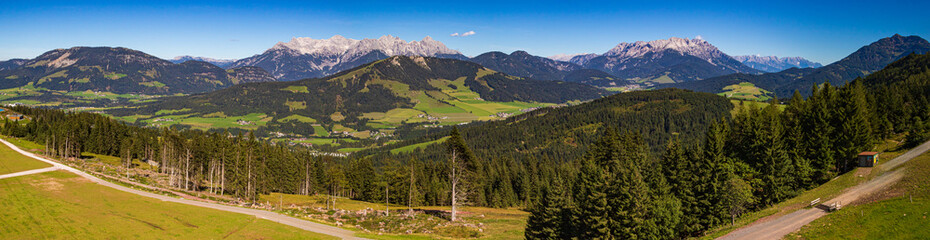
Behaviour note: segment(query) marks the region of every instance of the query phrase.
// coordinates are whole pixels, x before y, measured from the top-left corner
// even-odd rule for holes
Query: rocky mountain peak
[[[668,49],[677,51],[687,55],[691,55],[709,61],[714,58],[725,56],[725,54],[720,51],[714,46],[704,40],[699,38],[691,39],[686,38],[670,37],[672,38],[649,41],[639,41],[632,43],[621,43],[603,55],[607,56],[623,58],[634,58],[643,56],[649,53],[661,52]]]

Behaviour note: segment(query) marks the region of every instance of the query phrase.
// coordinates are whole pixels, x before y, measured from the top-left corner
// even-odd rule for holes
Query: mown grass
[[[0,174],[6,174],[41,168],[51,167],[53,165],[30,158],[15,151],[4,144],[0,144]]]
[[[331,237],[245,215],[162,201],[132,194],[99,185],[76,175],[62,171],[50,172],[0,180],[0,198],[5,200],[0,206],[0,239],[218,239],[222,238],[235,239],[335,239]]]
[[[730,85],[723,88],[724,92],[717,94],[723,96],[730,98],[746,100],[757,101],[767,101],[772,99],[770,91],[760,88],[756,86],[752,83],[746,82],[742,82],[742,83]]]
[[[889,190],[868,197],[864,204],[846,207],[838,211],[816,220],[804,227],[800,231],[787,236],[786,239],[926,239],[930,234],[930,190],[930,154],[925,153],[911,160],[903,165],[905,174],[901,181],[892,186]]]

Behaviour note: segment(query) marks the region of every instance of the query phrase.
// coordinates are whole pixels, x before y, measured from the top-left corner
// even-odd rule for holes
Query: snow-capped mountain
[[[587,55],[590,53],[579,53],[577,54],[559,54],[550,56],[547,58],[558,61],[568,62],[574,57],[582,55]]]
[[[287,42],[279,42],[262,54],[239,60],[230,65],[230,67],[249,66],[257,66],[266,70],[280,80],[287,81],[326,76],[370,62],[397,55],[410,56],[423,56],[460,59],[468,59],[459,52],[448,48],[442,43],[428,36],[419,41],[406,41],[390,35],[374,39],[354,40],[337,35],[328,39],[294,38]]]
[[[602,55],[581,55],[573,57],[570,61],[588,68],[596,69],[605,71],[621,78],[643,82],[679,82],[705,79],[711,77],[734,73],[760,73],[760,71],[744,65],[739,61],[722,52],[716,47],[704,40],[699,38],[692,39],[672,37],[672,38],[646,42],[642,41],[631,43],[621,43]]]
[[[219,67],[224,68],[236,61],[235,59],[217,59],[205,57],[198,57],[186,55],[184,56],[179,56],[169,60],[170,62],[175,63],[180,63],[192,60],[205,62],[213,64]]]
[[[801,68],[818,68],[823,66],[819,63],[810,61],[801,57],[783,57],[771,56],[749,55],[732,57],[746,65],[755,69],[767,72],[779,72],[786,69],[794,67]]]

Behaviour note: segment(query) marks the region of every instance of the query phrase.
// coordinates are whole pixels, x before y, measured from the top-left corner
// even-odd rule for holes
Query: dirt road
[[[299,228],[305,230],[338,237],[344,239],[363,239],[354,236],[354,232],[340,228],[312,222],[288,216],[273,212],[255,209],[243,208],[232,206],[213,203],[209,203],[171,197],[129,188],[106,181],[79,170],[46,158],[27,152],[0,138],[1,142],[16,151],[24,155],[54,165],[50,168],[55,168],[71,172],[88,179],[98,184],[122,191],[156,199],[190,205],[250,215],[275,222]],[[51,171],[49,167],[37,170],[46,170]]]
[[[745,239],[780,239],[786,235],[798,230],[814,220],[828,214],[825,210],[818,208],[811,208],[796,211],[778,218],[755,224],[739,229],[719,238],[724,240]],[[887,172],[872,180],[850,188],[840,195],[822,204],[828,206],[834,203],[838,203],[844,205],[854,201],[864,196],[875,193],[896,182],[902,178],[904,169],[898,169],[891,172]],[[890,170],[894,169],[904,163],[930,150],[930,141],[914,148],[902,155],[881,165],[883,169]]]
[[[22,176],[40,173],[58,170],[59,168],[54,166],[50,167],[38,169],[24,171],[12,173],[0,175],[0,179]]]

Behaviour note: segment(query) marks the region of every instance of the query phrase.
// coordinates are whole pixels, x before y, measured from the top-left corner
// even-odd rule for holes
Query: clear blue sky
[[[280,41],[287,41],[294,37],[328,38],[336,34],[355,39],[372,38],[390,34],[408,40],[417,40],[430,36],[469,56],[491,51],[525,50],[535,55],[546,56],[562,53],[604,53],[618,43],[679,37],[692,38],[699,35],[730,55],[754,54],[803,57],[826,64],[838,60],[862,46],[895,33],[930,37],[929,1],[880,1],[864,2],[768,1],[764,3],[753,1],[712,2],[690,1],[613,1],[609,2],[543,1],[384,1],[255,1],[233,2],[155,1],[134,2],[98,1],[94,2],[5,0],[0,3],[0,59],[31,58],[51,49],[78,46],[119,46],[137,49],[162,58],[187,55],[221,58],[241,58],[261,53]],[[462,33],[474,30],[474,36],[452,37],[452,33]]]

